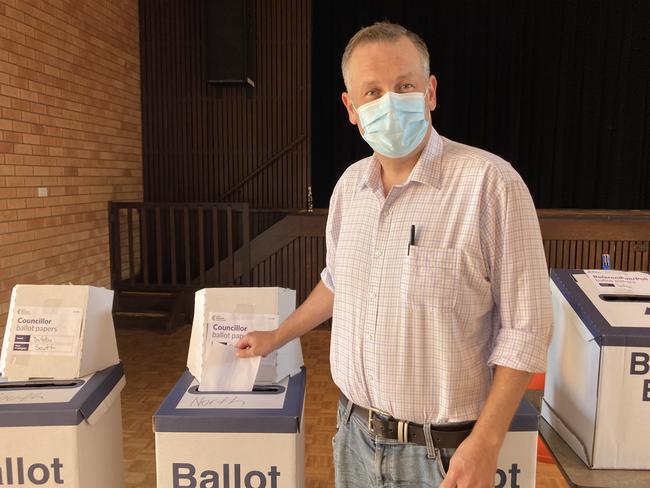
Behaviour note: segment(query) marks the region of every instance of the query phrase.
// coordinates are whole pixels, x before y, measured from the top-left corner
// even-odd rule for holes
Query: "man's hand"
[[[257,356],[265,356],[276,349],[279,346],[277,334],[277,329],[272,331],[256,331],[245,334],[235,345],[237,349],[236,353],[237,357],[243,358]]]
[[[459,446],[450,461],[449,469],[447,475],[439,488],[493,488],[499,451],[499,447],[496,447],[485,441],[474,434],[470,434]]]
[[[452,457],[447,475],[440,488],[493,488],[499,452],[508,430],[511,421],[532,375],[529,373],[498,365],[495,367],[494,378],[486,403],[470,435],[460,445]]]

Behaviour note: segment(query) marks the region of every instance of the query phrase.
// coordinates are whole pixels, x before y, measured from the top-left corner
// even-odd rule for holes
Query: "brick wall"
[[[110,286],[108,245],[107,200],[142,200],[142,177],[138,6],[138,0],[0,0],[0,333],[4,329],[12,286],[17,283],[86,284]]]

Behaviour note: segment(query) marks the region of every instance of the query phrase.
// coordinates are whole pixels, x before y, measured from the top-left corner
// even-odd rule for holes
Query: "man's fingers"
[[[244,358],[256,356],[256,355],[258,355],[253,352],[252,348],[248,347],[250,348],[238,349],[236,351],[236,356],[240,358]]]
[[[242,358],[246,357],[259,356],[265,357],[268,353],[272,351],[274,346],[270,338],[269,332],[264,332],[256,331],[245,335],[239,339],[235,345],[236,351],[236,356]]]
[[[245,349],[249,347],[250,345],[248,335],[244,335],[239,339],[235,345],[236,348],[241,349]]]
[[[439,488],[457,488],[457,479],[456,469],[450,465],[447,473],[444,480],[439,486]]]
[[[263,344],[260,340],[259,336],[248,334],[239,339],[239,341],[235,344],[236,352],[236,356],[240,358],[246,358],[256,356],[265,356],[265,354],[262,354],[263,348]]]

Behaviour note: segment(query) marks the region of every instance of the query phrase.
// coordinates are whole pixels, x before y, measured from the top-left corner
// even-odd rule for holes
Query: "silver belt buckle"
[[[378,409],[368,408],[368,428],[370,432],[374,433],[373,419],[373,415],[375,412],[385,416],[391,419],[391,415]]]
[[[398,420],[398,426],[397,439],[399,443],[408,443],[408,436],[409,422],[407,421]],[[368,428],[371,433],[374,433],[373,416],[374,412],[381,414],[389,419],[394,418],[389,414],[377,409],[368,408]]]

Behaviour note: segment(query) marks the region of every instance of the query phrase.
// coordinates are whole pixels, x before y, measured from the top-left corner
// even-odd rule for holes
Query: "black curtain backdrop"
[[[340,69],[340,58],[348,39],[361,27],[382,19],[400,23],[422,36],[430,49],[432,73],[438,78],[438,105],[433,114],[434,125],[441,135],[491,151],[511,162],[526,181],[538,208],[650,209],[650,0],[545,0],[431,0],[424,2],[313,0],[312,169],[315,205],[327,208],[333,186],[348,165],[372,152],[348,120],[339,96],[344,89]]]

